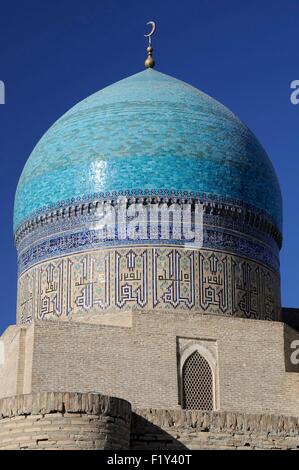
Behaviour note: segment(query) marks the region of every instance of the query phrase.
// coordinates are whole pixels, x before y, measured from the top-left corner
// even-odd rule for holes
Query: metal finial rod
[[[145,67],[148,68],[152,68],[155,66],[155,62],[152,56],[153,51],[152,42],[152,37],[155,32],[156,28],[156,24],[154,21],[151,21],[147,22],[147,24],[152,26],[150,33],[143,35],[148,38],[148,45],[147,50],[148,56],[146,60],[145,61]]]

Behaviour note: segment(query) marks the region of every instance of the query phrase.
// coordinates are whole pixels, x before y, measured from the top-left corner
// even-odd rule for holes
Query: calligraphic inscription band
[[[20,276],[18,290],[18,323],[28,323],[35,318],[43,320],[49,318],[74,319],[83,319],[87,313],[95,315],[111,312],[121,312],[132,309],[194,312],[274,320],[278,318],[280,301],[279,294],[279,275],[260,263],[230,254],[207,250],[197,250],[167,246],[129,246],[112,249],[95,250],[54,259],[38,264],[26,271]]]

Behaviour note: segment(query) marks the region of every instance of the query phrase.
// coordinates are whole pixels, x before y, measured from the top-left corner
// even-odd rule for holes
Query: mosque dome
[[[281,245],[282,202],[278,180],[269,158],[251,131],[223,105],[189,85],[149,68],[142,72],[120,81],[90,96],[73,107],[56,122],[39,141],[26,163],[16,191],[14,215],[14,231],[18,257],[18,323],[27,323],[36,318],[41,320],[49,318],[89,322],[98,321],[102,314],[116,314],[133,309],[151,311],[211,314],[277,320],[280,310],[279,252]],[[186,231],[186,213],[190,219]],[[168,228],[164,224],[166,211]]]
[[[54,123],[37,144],[24,167],[16,192],[14,214],[14,225],[15,231],[34,215],[75,201],[116,194],[153,194],[164,193],[196,195],[225,202],[235,201],[239,204],[254,208],[268,217],[281,230],[282,210],[281,195],[278,181],[271,163],[262,147],[250,130],[228,109],[210,97],[186,83],[151,69],[147,69],[120,81],[90,96],[76,105]]]

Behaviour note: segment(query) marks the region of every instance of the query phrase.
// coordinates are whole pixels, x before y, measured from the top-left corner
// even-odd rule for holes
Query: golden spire
[[[156,28],[156,24],[154,21],[150,21],[146,24],[152,26],[150,33],[143,35],[146,37],[148,37],[148,45],[147,50],[148,56],[146,60],[145,61],[145,67],[148,68],[152,68],[155,66],[155,62],[152,56],[153,49],[152,44],[152,36],[155,32]]]

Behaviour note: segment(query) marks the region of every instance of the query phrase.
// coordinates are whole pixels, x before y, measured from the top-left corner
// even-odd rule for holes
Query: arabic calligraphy
[[[20,323],[28,323],[34,318],[42,320],[49,318],[74,317],[88,313],[94,314],[119,311],[136,306],[138,309],[188,311],[237,316],[249,318],[277,319],[280,304],[279,285],[279,278],[274,272],[255,262],[225,253],[164,246],[148,247],[140,246],[98,250],[74,255],[41,263],[30,269],[20,276],[18,290],[18,318]]]

